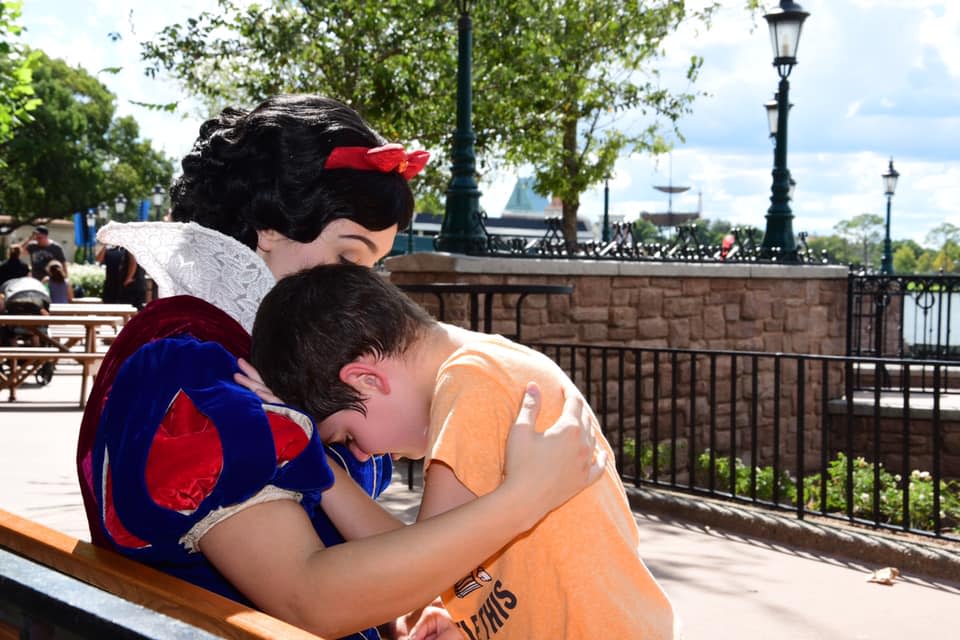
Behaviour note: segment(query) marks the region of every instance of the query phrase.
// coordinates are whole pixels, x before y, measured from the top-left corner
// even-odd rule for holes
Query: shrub
[[[735,458],[735,487],[732,491],[729,485],[730,471],[730,461],[728,456],[714,454],[714,486],[718,491],[729,492],[739,496],[751,496],[752,468],[744,464],[739,458]],[[774,475],[774,469],[770,466],[756,468],[756,496],[757,500],[773,501]],[[781,470],[778,485],[778,499],[780,503],[792,504],[796,503],[796,483],[786,471]],[[711,453],[709,449],[699,455],[697,461],[698,478],[709,478],[710,458]]]
[[[929,472],[914,470],[906,480],[885,470],[878,462],[880,515],[876,517],[874,513],[873,497],[875,478],[874,464],[858,456],[852,463],[852,513],[854,517],[898,525],[903,523],[903,483],[908,481],[910,528],[933,531],[933,478]],[[826,505],[822,504],[821,474],[808,475],[803,479],[805,505],[808,510],[819,511],[823,508],[826,513],[847,513],[847,473],[849,461],[841,451],[828,465],[826,473]],[[730,461],[728,456],[714,455],[714,486],[719,491],[732,493],[738,496],[750,496],[752,468],[735,458],[735,489],[729,487]],[[940,516],[942,529],[956,529],[960,523],[960,482],[940,480]],[[773,467],[756,467],[756,496],[758,500],[773,501]],[[780,471],[778,504],[796,505],[797,497],[796,480],[785,471]],[[700,454],[697,461],[698,477],[701,484],[708,484],[702,479],[709,478],[710,449]]]
[[[92,297],[102,297],[103,287],[105,276],[105,270],[101,265],[95,264],[81,264],[73,263],[68,266],[69,280],[72,286],[82,288],[83,296]]]
[[[670,441],[662,441],[657,446],[657,460],[658,478],[669,472],[672,465],[672,457]],[[653,475],[653,447],[648,444],[642,444],[640,452],[640,476],[645,479],[651,479]],[[626,437],[624,441],[623,453],[625,465],[632,466],[636,453],[636,444],[634,438]],[[678,451],[684,448],[685,444],[678,441],[677,446]]]

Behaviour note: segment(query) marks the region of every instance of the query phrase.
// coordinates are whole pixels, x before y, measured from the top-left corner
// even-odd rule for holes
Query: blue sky
[[[795,232],[829,233],[836,222],[866,212],[885,215],[886,205],[881,176],[891,155],[901,176],[892,209],[892,237],[923,241],[929,230],[945,221],[960,226],[960,7],[944,0],[799,0],[810,15],[804,27],[796,65],[790,77],[789,166],[798,185],[793,206]],[[665,83],[679,83],[691,54],[703,55],[705,62],[697,88],[709,93],[679,125],[687,141],[678,145],[671,158],[621,157],[610,185],[610,213],[615,217],[636,218],[641,211],[665,211],[667,198],[651,187],[668,182],[672,163],[672,184],[692,187],[687,193],[673,198],[674,211],[693,210],[702,196],[704,217],[763,227],[770,194],[772,154],[763,103],[772,98],[777,86],[766,23],[745,13],[742,0],[727,0],[709,32],[681,31],[670,38],[661,68]],[[214,0],[167,0],[161,4],[144,0],[27,0],[22,14],[28,43],[94,72],[105,67],[123,66],[121,74],[99,76],[118,96],[118,112],[135,115],[145,136],[177,158],[188,150],[202,118],[191,104],[175,115],[153,113],[128,101],[165,102],[183,97],[172,82],[144,78],[138,44],[166,25],[217,5]],[[506,203],[515,175],[491,175],[481,183],[483,207],[496,216]],[[602,186],[584,195],[581,214],[590,219],[602,215]],[[106,34],[119,31],[124,39],[113,43]]]

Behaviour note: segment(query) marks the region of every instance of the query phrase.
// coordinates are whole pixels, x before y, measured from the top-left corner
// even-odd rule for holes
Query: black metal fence
[[[767,256],[761,250],[762,231],[752,227],[735,227],[730,230],[728,242],[717,244],[708,240],[702,228],[695,224],[676,226],[676,234],[670,242],[646,242],[638,235],[636,226],[629,222],[616,222],[611,225],[611,237],[609,241],[569,242],[563,237],[561,218],[547,218],[545,234],[539,238],[513,237],[490,234],[484,225],[485,240],[476,247],[476,255],[504,257],[578,259],[657,262],[779,263],[785,259],[775,251]],[[825,254],[813,252],[806,243],[807,233],[799,233],[797,241],[798,252],[794,261],[801,264],[825,264],[829,260]]]
[[[847,355],[916,360],[926,358],[955,362],[960,361],[960,276],[887,275],[851,273],[848,279]],[[931,371],[919,366],[912,367],[913,377],[909,381],[903,378],[896,369],[892,371],[882,367],[865,366],[857,369],[854,384],[857,389],[868,388],[875,384],[890,390],[900,389],[908,383],[915,389],[930,391],[934,383]],[[955,368],[944,368],[940,380],[942,393],[960,393],[960,376]]]
[[[851,273],[848,280],[848,355],[906,358],[931,358],[947,360],[960,360],[960,276],[883,275]]]
[[[945,406],[941,380],[949,363],[938,360],[899,360],[878,358],[644,348],[538,343],[531,346],[553,358],[578,385],[596,412],[615,453],[624,481],[665,487],[795,512],[799,519],[809,514],[960,541],[960,407]],[[932,376],[931,392],[919,393],[907,385],[893,393],[876,385],[869,391],[855,389],[856,372],[863,366],[884,367],[910,379],[915,368],[921,368]]]

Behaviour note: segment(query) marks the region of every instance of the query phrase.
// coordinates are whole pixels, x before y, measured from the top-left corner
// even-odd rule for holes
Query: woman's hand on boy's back
[[[527,493],[525,503],[531,505],[532,526],[548,513],[593,483],[602,473],[606,463],[605,451],[596,448],[595,419],[580,395],[566,396],[562,413],[555,423],[540,434],[535,429],[536,419],[540,409],[540,389],[532,382],[527,385],[521,407],[507,440],[504,486],[511,485],[518,491]]]
[[[249,362],[242,358],[238,358],[238,366],[242,372],[234,374],[234,381],[244,387],[253,392],[262,400],[269,403],[278,403],[282,404],[282,400],[277,397],[264,383],[258,371]]]

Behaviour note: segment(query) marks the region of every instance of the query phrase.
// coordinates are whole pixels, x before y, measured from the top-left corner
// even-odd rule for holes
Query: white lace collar
[[[249,332],[252,328],[257,309],[262,299],[275,283],[275,278],[263,260],[253,251],[235,239],[195,223],[152,222],[118,223],[110,222],[97,233],[98,241],[105,244],[122,246],[133,254],[138,262],[158,285],[159,296],[190,295],[200,298],[214,305],[235,319]]]

